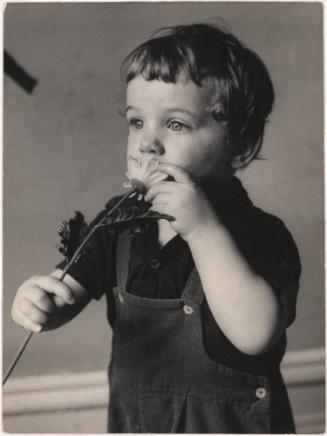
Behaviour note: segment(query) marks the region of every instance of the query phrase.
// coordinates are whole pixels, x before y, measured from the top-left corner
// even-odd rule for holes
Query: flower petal
[[[167,178],[167,175],[158,170],[159,161],[149,154],[145,154],[147,155],[142,155],[141,159],[137,159],[133,157],[129,156],[127,160],[127,167],[126,178],[130,181],[130,185],[125,181],[124,187],[134,186],[133,181],[137,181],[141,183],[144,187],[148,188],[154,184]]]

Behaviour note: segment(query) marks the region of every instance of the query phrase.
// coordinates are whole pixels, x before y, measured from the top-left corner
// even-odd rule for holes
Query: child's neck
[[[162,219],[158,221],[158,241],[159,243],[162,247],[168,243],[172,238],[176,236],[177,233],[174,231],[167,220],[162,220]]]

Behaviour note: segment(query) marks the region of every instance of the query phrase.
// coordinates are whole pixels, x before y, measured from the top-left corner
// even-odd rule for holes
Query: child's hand
[[[55,323],[56,314],[64,307],[68,305],[74,305],[75,301],[73,292],[66,284],[54,277],[50,276],[34,276],[27,280],[20,286],[15,297],[12,308],[12,318],[18,325],[33,332],[38,332],[50,329],[52,322]]]
[[[175,231],[180,234],[183,239],[187,241],[196,230],[204,226],[217,223],[217,217],[214,210],[202,189],[194,183],[188,174],[182,168],[172,164],[164,163],[160,163],[158,169],[173,177],[175,181],[165,181],[157,183],[151,187],[145,197],[145,200],[153,203],[152,209],[157,211],[163,213],[173,216],[175,220],[169,223]]]

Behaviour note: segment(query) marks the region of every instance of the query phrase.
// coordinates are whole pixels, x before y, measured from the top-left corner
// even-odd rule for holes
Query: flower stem
[[[19,360],[25,349],[28,343],[32,337],[33,336],[33,332],[30,331],[26,336],[26,337],[20,348],[12,362],[4,377],[2,382],[2,386],[4,386],[6,382],[9,378]]]
[[[99,227],[101,227],[108,217],[112,215],[112,214],[129,196],[133,194],[136,190],[135,188],[132,188],[111,208],[97,224],[96,223],[76,250],[72,257],[62,272],[62,273],[59,278],[60,281],[62,281],[68,272],[69,270],[80,254],[82,250],[87,243],[91,237]]]
[[[62,282],[64,278],[69,271],[69,270],[80,254],[82,250],[95,232],[99,227],[101,227],[106,220],[128,197],[138,190],[134,186],[110,209],[98,223],[94,225],[90,232],[87,235],[82,242],[78,247],[70,260],[58,278]],[[23,353],[27,346],[33,335],[33,332],[30,331],[26,336],[20,348],[12,362],[4,377],[2,382],[2,386],[4,386],[10,376]]]

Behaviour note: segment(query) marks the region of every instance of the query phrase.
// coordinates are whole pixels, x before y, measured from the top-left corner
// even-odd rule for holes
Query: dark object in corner
[[[26,91],[26,92],[31,93],[38,82],[25,71],[15,60],[5,49],[4,51],[4,73],[10,77]]]

